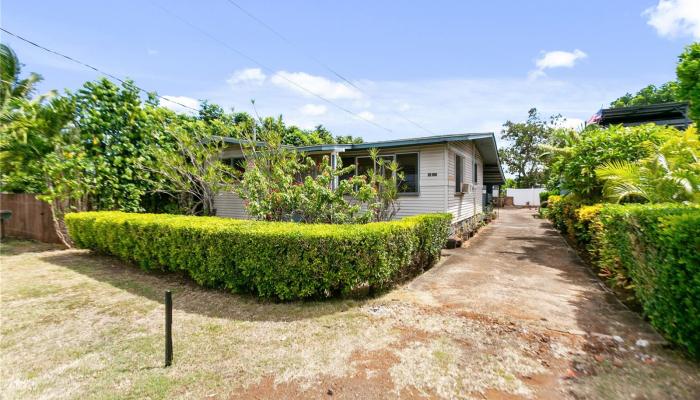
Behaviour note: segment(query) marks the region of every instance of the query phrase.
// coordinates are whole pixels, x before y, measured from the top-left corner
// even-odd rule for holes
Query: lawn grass
[[[514,322],[477,318],[415,300],[421,295],[401,287],[372,300],[344,299],[315,302],[274,303],[221,291],[201,288],[185,278],[172,274],[146,273],[115,258],[23,241],[11,241],[0,244],[0,392],[3,398],[23,399],[46,398],[102,399],[231,398],[329,398],[328,391],[334,392],[333,398],[470,398],[492,393],[531,397],[552,391],[563,399],[576,392],[588,398],[623,398],[631,392],[662,394],[668,389],[671,398],[691,398],[698,387],[698,367],[674,359],[660,360],[652,366],[630,358],[623,368],[602,365],[598,375],[566,382],[560,378],[574,357],[592,359],[583,353],[577,338],[550,336]],[[174,364],[163,369],[163,296],[165,289],[173,292]],[[538,376],[547,376],[547,387],[532,386]]]

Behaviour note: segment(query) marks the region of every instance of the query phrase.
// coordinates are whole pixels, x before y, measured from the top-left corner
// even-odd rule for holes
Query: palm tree
[[[692,126],[683,133],[669,137],[662,145],[653,145],[652,155],[647,158],[635,162],[621,161],[612,161],[596,169],[596,175],[604,181],[603,194],[609,200],[617,203],[625,201],[634,201],[639,200],[652,203],[669,202],[685,202],[700,203],[700,145],[696,127]]]
[[[4,116],[16,107],[13,103],[18,100],[27,100],[31,98],[35,90],[35,85],[42,80],[41,75],[31,72],[27,78],[20,79],[21,65],[14,51],[8,46],[0,43],[0,115]]]

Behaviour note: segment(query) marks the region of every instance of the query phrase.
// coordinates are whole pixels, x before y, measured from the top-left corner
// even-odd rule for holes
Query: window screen
[[[403,175],[403,179],[398,182],[398,188],[401,193],[418,193],[418,179],[419,175],[418,166],[418,153],[413,153],[411,154],[400,154],[396,155],[396,159],[399,169],[399,173]]]

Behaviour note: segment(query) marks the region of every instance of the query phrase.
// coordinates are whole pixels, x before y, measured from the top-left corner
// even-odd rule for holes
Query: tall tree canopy
[[[676,71],[678,79],[678,91],[679,97],[690,102],[690,116],[695,122],[700,124],[700,42],[696,42],[684,48],[686,49],[679,57],[679,61]]]
[[[611,108],[617,108],[642,105],[647,105],[661,103],[680,101],[682,99],[679,95],[679,84],[675,81],[670,81],[658,87],[652,84],[645,87],[634,94],[627,93],[610,103]]]
[[[541,158],[543,151],[541,145],[545,144],[561,119],[561,116],[552,116],[548,122],[541,118],[535,107],[528,111],[528,119],[524,122],[517,122],[507,121],[503,126],[504,128],[501,133],[501,139],[508,141],[508,146],[500,151],[501,161],[505,164],[507,171],[515,176],[515,182],[518,188],[525,188],[544,184],[547,180],[545,166]]]

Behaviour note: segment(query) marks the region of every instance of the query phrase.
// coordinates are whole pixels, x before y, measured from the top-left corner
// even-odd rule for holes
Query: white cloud
[[[368,111],[364,111],[357,113],[357,116],[362,119],[372,121],[374,121],[375,117],[376,116],[372,113]]]
[[[673,38],[674,37],[689,35],[695,39],[700,39],[700,0],[660,0],[656,7],[651,7],[644,11],[643,15],[648,17],[647,23],[655,28],[657,32],[660,36]]]
[[[322,123],[335,134],[360,136],[369,141],[425,136],[430,134],[406,120],[407,118],[437,134],[492,131],[499,137],[501,126],[506,120],[519,121],[526,119],[529,108],[536,107],[543,116],[561,114],[566,116],[572,126],[586,119],[604,104],[635,87],[643,86],[644,82],[633,76],[591,80],[565,81],[555,79],[529,80],[525,78],[481,79],[441,79],[402,81],[360,81],[364,97],[360,99],[333,99],[334,103],[394,131],[390,133],[332,105],[315,102],[284,85],[272,83],[271,75],[260,85],[240,85],[234,91],[224,82],[213,90],[197,95],[227,108],[234,108],[238,111],[254,112],[250,99],[255,99],[255,107],[260,116],[283,116],[285,121],[307,129]],[[407,112],[400,112],[404,104],[411,106]],[[326,106],[325,113],[320,113],[320,105]],[[371,106],[364,106],[364,102],[371,102]]]
[[[398,107],[398,111],[403,112],[410,110],[412,108],[410,104],[406,103],[400,103]]]
[[[259,68],[248,68],[244,69],[235,71],[227,81],[230,85],[234,85],[250,83],[261,85],[265,81],[266,77],[263,71]]]
[[[154,49],[148,49],[147,52],[148,55],[151,56],[159,54],[159,51]]]
[[[271,83],[281,87],[287,88],[306,96],[312,96],[315,94],[325,98],[334,100],[339,99],[358,99],[362,97],[362,93],[355,88],[343,83],[332,81],[324,77],[311,75],[304,72],[295,72],[279,71],[270,78]]]
[[[553,68],[572,68],[578,60],[588,57],[586,53],[578,49],[577,49],[572,52],[564,51],[555,51],[545,52],[535,63],[537,68],[529,73],[530,79],[534,79],[545,75],[545,70]]]
[[[309,116],[319,116],[324,114],[327,112],[327,108],[325,105],[309,104],[305,104],[300,110],[302,114]]]
[[[172,110],[179,113],[192,114],[196,111],[187,108],[182,105],[195,109],[199,109],[199,100],[190,97],[184,96],[161,96],[161,100],[160,104],[164,107]]]

